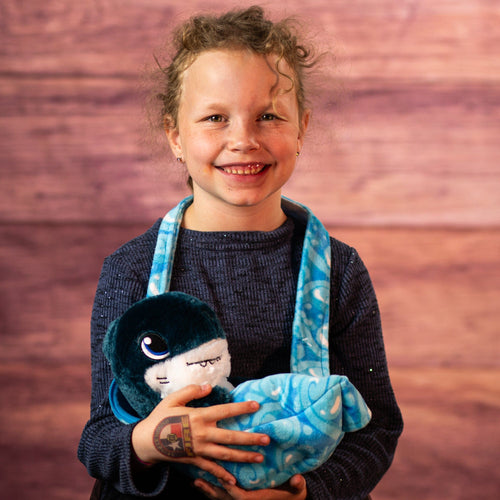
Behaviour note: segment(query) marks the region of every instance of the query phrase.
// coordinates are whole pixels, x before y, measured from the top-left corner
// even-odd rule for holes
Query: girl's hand
[[[216,487],[206,481],[201,479],[197,479],[194,484],[210,499],[225,500],[305,500],[307,495],[307,490],[305,478],[301,475],[294,475],[287,483],[277,488],[248,491],[230,484],[224,485],[224,489]]]
[[[140,461],[151,464],[161,461],[170,461],[195,465],[217,477],[225,484],[232,485],[236,483],[235,478],[221,466],[212,460],[218,460],[240,462],[262,462],[263,457],[260,453],[230,448],[231,445],[251,446],[252,445],[269,445],[269,437],[264,434],[225,430],[217,427],[217,421],[243,414],[255,412],[260,406],[254,401],[217,405],[209,407],[195,408],[184,406],[190,401],[207,396],[212,390],[210,386],[190,385],[166,397],[157,406],[148,417],[138,423],[132,433],[132,447]]]

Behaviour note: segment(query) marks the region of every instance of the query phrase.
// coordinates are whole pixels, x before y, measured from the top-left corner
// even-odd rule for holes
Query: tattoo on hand
[[[168,457],[174,458],[191,457],[195,456],[193,451],[190,424],[188,415],[167,417],[158,424],[154,432],[153,441],[155,447],[159,452]]]

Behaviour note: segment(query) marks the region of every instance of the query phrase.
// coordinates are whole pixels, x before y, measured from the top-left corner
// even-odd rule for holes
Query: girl
[[[313,64],[310,51],[300,44],[289,23],[268,21],[258,6],[216,17],[200,16],[189,20],[176,34],[177,53],[165,72],[165,89],[160,94],[164,124],[170,147],[177,160],[185,164],[193,191],[192,202],[187,203],[178,232],[169,289],[182,291],[202,299],[217,312],[228,338],[232,362],[232,382],[290,371],[291,334],[300,266],[306,228],[302,219],[287,209],[280,191],[291,175],[304,140],[310,114],[305,104],[304,71]],[[362,394],[373,413],[372,422],[361,431],[346,435],[330,459],[316,471],[292,477],[289,482],[275,489],[245,491],[236,484],[234,478],[213,460],[248,462],[265,460],[262,455],[246,450],[245,446],[269,443],[269,436],[218,429],[216,425],[220,419],[256,411],[256,402],[226,404],[207,408],[186,407],[187,402],[208,395],[210,386],[190,386],[164,399],[147,418],[134,425],[123,425],[113,416],[107,396],[112,374],[102,352],[102,340],[109,323],[146,294],[161,219],[144,234],[126,244],[105,260],[96,294],[92,318],[92,386],[91,418],[84,429],[78,454],[92,476],[99,479],[93,492],[94,498],[131,498],[302,499],[365,499],[389,467],[403,424],[388,376],[377,303],[367,271],[354,249],[330,238],[331,262],[329,317],[329,353],[331,373],[346,374]],[[180,452],[172,453],[152,438],[181,415],[187,424]],[[171,467],[174,461],[193,464],[217,476],[222,486],[217,488],[198,478],[194,483]]]

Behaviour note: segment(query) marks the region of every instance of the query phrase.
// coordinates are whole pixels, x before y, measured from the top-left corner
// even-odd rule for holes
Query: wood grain
[[[500,75],[500,64],[495,54],[496,30],[500,20],[500,8],[495,0],[474,0],[466,2],[422,0],[418,2],[394,0],[347,2],[341,0],[304,2],[292,0],[285,5],[274,6],[269,3],[269,9],[277,16],[290,13],[308,21],[319,41],[323,41],[338,54],[338,59],[354,77],[385,77],[395,80],[401,79],[434,80],[438,79],[495,81]],[[128,75],[142,65],[173,25],[195,12],[212,10],[203,2],[168,2],[153,0],[143,4],[130,0],[94,0],[79,4],[66,1],[50,0],[25,3],[14,0],[3,0],[0,12],[0,26],[3,37],[0,55],[3,60],[3,71],[19,73],[64,74]],[[223,1],[216,3],[220,10],[234,6],[234,2]]]
[[[330,231],[333,235],[357,248],[370,271],[380,304],[388,357],[391,365],[408,366],[498,366],[498,355],[500,344],[497,303],[500,291],[500,267],[498,263],[500,252],[500,234],[495,230],[412,229],[335,228]]]
[[[392,379],[405,421],[405,430],[400,440],[393,465],[374,491],[373,498],[377,500],[398,500],[403,499],[434,500],[441,499],[466,500],[470,498],[493,500],[497,497],[500,486],[500,474],[497,468],[491,466],[498,460],[499,435],[497,431],[496,416],[500,409],[500,393],[495,381],[500,374],[499,370],[466,369],[442,368],[398,368],[391,371]]]

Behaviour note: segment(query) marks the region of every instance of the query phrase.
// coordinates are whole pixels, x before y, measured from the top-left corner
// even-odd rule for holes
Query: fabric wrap
[[[290,369],[291,373],[271,375],[262,379],[245,381],[229,393],[233,402],[254,400],[260,403],[260,409],[254,413],[220,421],[217,426],[228,429],[264,433],[271,437],[269,446],[251,448],[262,453],[265,458],[263,463],[220,462],[237,480],[242,487],[249,490],[274,487],[283,483],[296,473],[305,473],[318,467],[329,458],[346,432],[353,432],[366,426],[372,415],[361,395],[345,376],[330,375],[328,350],[330,288],[330,240],[328,232],[307,207],[283,197],[282,207],[286,214],[307,222],[298,281],[293,330]],[[185,209],[193,202],[189,196],[165,216],[160,227],[147,292],[149,298],[169,290],[177,238]],[[110,402],[116,416],[125,424],[139,420],[127,411],[127,405],[114,381],[110,389]],[[217,485],[217,479],[196,467],[180,465],[178,467],[194,477],[202,477]]]
[[[255,413],[224,420],[220,424],[221,428],[268,434],[271,440],[268,446],[250,448],[263,454],[265,458],[262,463],[252,463],[220,462],[223,467],[235,476],[241,486],[248,490],[273,487],[282,484],[295,474],[307,472],[316,468],[328,459],[346,432],[355,431],[365,426],[370,421],[370,413],[360,394],[345,376],[333,375],[319,378],[298,374],[280,374],[269,376],[259,380],[250,380],[239,385],[231,393],[233,403],[256,399],[260,404],[260,409]],[[216,478],[205,472],[197,469],[189,473],[199,476],[216,484]]]

